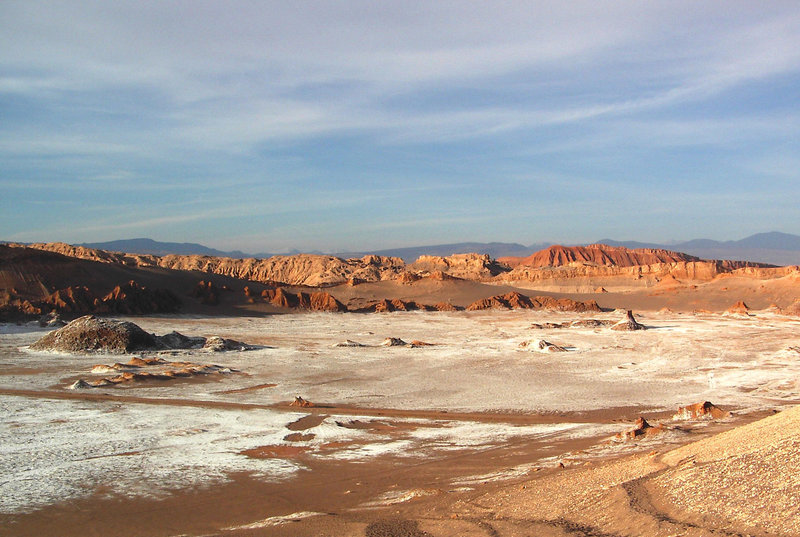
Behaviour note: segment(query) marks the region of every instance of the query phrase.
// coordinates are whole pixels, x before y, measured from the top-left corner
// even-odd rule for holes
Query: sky
[[[255,252],[351,251],[467,241],[587,243],[604,238],[661,242],[698,238],[737,239],[763,231],[800,232],[800,2],[676,1],[522,1],[518,2],[384,1],[275,2],[263,1],[72,1],[0,1],[0,240],[90,242],[139,237]]]

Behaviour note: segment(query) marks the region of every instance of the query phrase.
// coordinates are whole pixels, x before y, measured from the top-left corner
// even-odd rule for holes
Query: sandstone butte
[[[624,267],[662,263],[694,262],[701,261],[700,258],[677,252],[660,249],[630,249],[623,247],[614,247],[602,244],[594,244],[587,246],[580,246],[568,247],[555,245],[535,253],[527,257],[502,257],[497,261],[513,268],[520,265],[531,267],[563,266],[572,263],[589,263],[599,265]]]
[[[649,279],[655,284],[664,281],[675,283],[679,280],[709,281],[721,275],[731,274],[764,279],[781,277],[797,271],[797,267],[775,267],[766,264],[741,261],[704,260],[678,252],[656,249],[632,249],[596,244],[584,247],[553,246],[525,258],[505,257],[497,260],[513,270],[501,275],[502,280],[510,282],[519,281],[575,280],[581,278],[619,277],[625,279]]]

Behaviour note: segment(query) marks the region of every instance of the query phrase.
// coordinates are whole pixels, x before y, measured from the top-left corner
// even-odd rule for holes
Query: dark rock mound
[[[174,331],[157,338],[166,348],[173,349],[191,349],[203,347],[207,342],[205,338],[201,337],[188,337],[176,331]]]
[[[354,341],[348,339],[344,341],[334,344],[333,347],[341,348],[344,347],[366,347],[367,345]]]
[[[146,332],[134,323],[115,320],[98,318],[92,315],[87,315],[74,320],[65,326],[44,336],[30,347],[35,350],[44,350],[68,352],[99,352],[117,354],[121,354],[135,351],[161,349],[162,345],[155,336]]]
[[[32,345],[30,349],[80,353],[99,353],[120,354],[138,351],[183,350],[204,348],[211,351],[248,350],[253,347],[241,342],[214,336],[208,338],[198,337],[189,337],[174,331],[163,336],[158,336],[146,332],[134,323],[117,320],[99,318],[91,315],[78,318],[60,329],[49,333]],[[147,365],[154,363],[148,359],[140,359]],[[129,365],[137,366],[142,364],[134,364],[133,359]]]
[[[574,321],[569,324],[570,327],[599,327],[612,326],[617,323],[612,320],[588,319],[578,320]]]
[[[598,304],[593,300],[582,302],[573,300],[566,298],[555,298],[547,296],[537,296],[532,298],[517,292],[513,291],[503,295],[497,295],[476,301],[469,305],[466,309],[472,311],[501,308],[504,309],[525,309],[567,311],[573,312],[600,311]]]
[[[213,336],[206,339],[204,343],[203,348],[210,351],[217,352],[233,350],[248,350],[250,347],[246,344],[235,340],[227,339],[217,336]]]
[[[550,329],[559,329],[568,327],[571,324],[567,322],[563,323],[559,323],[547,322],[545,323],[533,323],[530,328],[539,330]]]

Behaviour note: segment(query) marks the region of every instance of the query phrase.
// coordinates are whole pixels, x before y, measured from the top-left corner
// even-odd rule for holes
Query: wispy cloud
[[[172,229],[184,234],[189,223],[228,220],[273,227],[275,214],[287,219],[286,230],[303,226],[329,231],[331,216],[364,225],[357,215],[369,212],[374,229],[435,228],[438,220],[423,214],[457,198],[462,205],[448,219],[447,234],[478,233],[487,223],[454,185],[461,183],[486,199],[498,229],[507,206],[517,202],[510,187],[492,190],[485,186],[512,177],[529,192],[563,204],[558,181],[584,185],[587,192],[619,193],[630,187],[630,175],[649,177],[652,184],[665,179],[670,168],[721,182],[725,172],[790,178],[797,145],[775,143],[797,130],[796,89],[800,73],[800,7],[775,1],[764,7],[738,1],[717,4],[689,2],[507,2],[500,4],[456,1],[387,3],[362,1],[311,5],[248,0],[232,6],[217,1],[35,3],[10,0],[0,4],[0,182],[21,208],[28,197],[91,197],[87,211],[127,198],[128,208],[93,223],[94,213],[78,211],[75,234]],[[412,190],[395,192],[419,210],[412,225],[390,215],[370,212],[395,182]],[[27,233],[32,224],[24,217],[3,220],[6,234]],[[58,230],[66,214],[40,214],[42,233]],[[675,160],[675,153],[704,161],[704,169],[692,171],[690,162]],[[594,231],[588,215],[580,226]],[[554,177],[551,187],[537,178]]]

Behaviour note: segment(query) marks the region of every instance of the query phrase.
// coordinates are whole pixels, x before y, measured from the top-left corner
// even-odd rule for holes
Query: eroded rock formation
[[[84,389],[96,387],[111,386],[136,382],[157,381],[164,381],[201,376],[228,374],[234,372],[231,368],[212,364],[199,364],[191,362],[172,362],[159,358],[143,358],[135,357],[125,364],[117,363],[109,365],[103,364],[95,365],[90,372],[96,374],[111,374],[112,376],[89,380],[81,379],[73,384],[67,389]]]
[[[700,258],[677,252],[659,249],[630,249],[623,247],[615,247],[602,244],[593,244],[588,246],[577,246],[567,247],[559,245],[555,245],[523,258],[517,257],[502,257],[497,261],[511,267],[523,266],[532,267],[551,267],[567,265],[574,263],[588,263],[598,265],[625,267],[666,263],[700,261]]]
[[[621,440],[636,439],[647,436],[653,436],[662,433],[667,429],[661,424],[654,426],[647,422],[647,420],[643,417],[639,417],[636,421],[634,427],[627,431],[617,433],[616,438]]]
[[[411,265],[412,269],[418,272],[432,274],[437,274],[437,278],[445,279],[445,274],[459,278],[479,281],[488,280],[500,274],[509,270],[506,266],[494,260],[485,254],[468,253],[470,254],[457,254],[447,257],[422,255]]]
[[[93,315],[88,315],[79,318],[58,329],[47,334],[29,347],[34,350],[54,351],[74,353],[98,353],[121,354],[139,351],[178,350],[203,348],[211,351],[232,350],[247,350],[251,347],[243,343],[214,336],[207,338],[188,337],[176,332],[160,336],[145,332],[137,325],[130,322],[111,319],[98,318]]]
[[[513,291],[503,295],[497,295],[476,301],[469,305],[466,309],[470,311],[501,308],[504,309],[542,309],[560,311],[584,312],[587,311],[600,311],[598,304],[593,300],[582,302],[564,298],[555,298],[547,296],[543,296],[529,297],[517,292]]]
[[[134,323],[109,319],[103,319],[88,315],[79,318],[59,329],[49,333],[30,346],[31,349],[77,353],[90,352],[96,352],[120,354],[143,350],[151,350],[163,348],[154,335],[146,332]]]
[[[568,352],[565,348],[542,339],[536,339],[538,340],[525,341],[518,345],[522,348],[526,348],[530,350],[533,350],[546,353],[561,352]]]
[[[631,310],[627,310],[626,314],[626,318],[612,325],[611,328],[612,330],[621,331],[631,331],[644,330],[647,328],[641,324],[635,319]]]
[[[347,307],[330,294],[326,292],[310,292],[312,293],[301,292],[293,293],[283,288],[279,287],[275,289],[267,289],[261,292],[260,298],[265,301],[279,307],[288,308],[301,309],[313,311],[320,311],[343,312],[347,311]],[[252,293],[249,292],[249,288],[245,288],[245,292],[252,297]]]
[[[694,404],[679,408],[677,413],[673,417],[674,420],[689,420],[701,418],[710,419],[720,419],[728,417],[730,413],[721,409],[709,401],[706,401]]]
[[[748,315],[750,310],[750,309],[744,301],[740,300],[728,308],[726,312],[731,314]]]
[[[94,312],[103,313],[140,314],[157,313],[169,313],[177,311],[180,305],[180,301],[175,294],[166,289],[158,289],[152,290],[138,284],[132,280],[125,284],[117,286],[100,300],[94,302]]]

